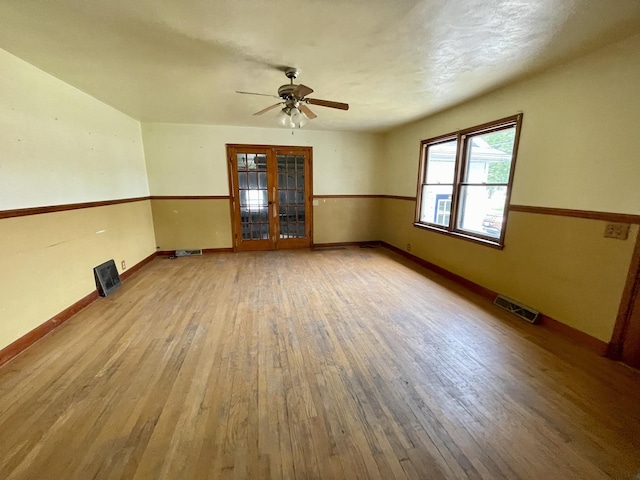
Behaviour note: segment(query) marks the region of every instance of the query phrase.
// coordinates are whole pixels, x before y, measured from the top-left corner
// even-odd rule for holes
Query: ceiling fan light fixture
[[[294,106],[286,106],[278,113],[277,118],[280,124],[284,127],[293,129],[298,128],[302,128],[309,120],[308,116],[298,108]]]
[[[300,112],[300,119],[299,123],[298,128],[301,128],[308,123],[309,119],[304,112]]]
[[[308,117],[296,107],[292,107],[290,111],[291,128],[300,128],[306,124],[308,120]]]
[[[291,119],[289,111],[289,107],[285,107],[278,113],[277,118],[280,124],[284,127],[290,127],[291,121]]]

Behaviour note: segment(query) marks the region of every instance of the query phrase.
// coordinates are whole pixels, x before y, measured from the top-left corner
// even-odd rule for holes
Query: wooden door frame
[[[309,248],[313,247],[313,147],[309,146],[281,145],[249,144],[240,144],[230,143],[226,145],[226,154],[228,162],[227,166],[228,174],[230,216],[232,229],[232,244],[233,252],[238,252],[238,237],[235,202],[238,200],[235,197],[235,188],[232,163],[235,159],[232,156],[232,150],[237,149],[259,149],[270,150],[269,156],[275,157],[277,153],[285,152],[304,151],[308,157],[309,165],[308,172],[305,173],[308,180],[308,191],[305,192],[306,196],[306,203],[307,221],[305,227],[306,233],[309,239]],[[273,207],[277,209],[277,202]]]
[[[281,243],[289,244],[286,248],[290,249],[297,248],[311,248],[313,245],[313,181],[312,170],[313,166],[312,161],[312,147],[304,146],[272,146],[272,152],[277,163],[277,155],[297,155],[301,153],[308,159],[308,172],[305,171],[305,192],[306,196],[305,201],[305,235],[309,240],[308,245],[299,243],[299,239],[285,239],[276,241],[279,245]],[[278,197],[274,207],[279,208],[279,198]],[[279,174],[276,171],[276,176]]]
[[[227,156],[229,160],[228,169],[232,230],[232,243],[234,252],[238,252],[239,240],[238,235],[241,234],[238,230],[238,219],[236,216],[236,189],[234,172],[237,170],[233,163],[235,159],[234,155],[238,153],[237,147],[233,145],[227,145]],[[269,182],[268,166],[269,158],[272,154],[268,148],[257,146],[245,145],[240,147],[240,151],[245,153],[265,156],[265,174],[267,178],[267,186]],[[274,224],[269,220],[269,239],[253,240],[253,250],[269,250],[273,249]],[[267,188],[268,212],[268,217],[270,217],[273,206],[273,200]]]
[[[608,347],[606,357],[616,360],[621,358],[624,344],[631,319],[632,310],[640,289],[640,232],[637,232],[636,241],[621,300],[611,341]]]

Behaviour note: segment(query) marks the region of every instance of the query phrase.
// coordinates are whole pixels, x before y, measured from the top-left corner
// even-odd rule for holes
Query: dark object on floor
[[[112,259],[94,268],[94,276],[96,284],[96,287],[100,296],[106,297],[115,291],[121,284],[121,280],[116,267],[114,260]]]

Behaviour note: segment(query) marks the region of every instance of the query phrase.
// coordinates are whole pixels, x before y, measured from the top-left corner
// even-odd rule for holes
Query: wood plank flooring
[[[640,469],[640,372],[602,358],[539,327],[529,325],[451,282],[414,266],[383,248],[217,254],[194,258],[156,259],[125,283],[115,295],[98,301],[0,369],[0,479],[505,479],[633,479]]]

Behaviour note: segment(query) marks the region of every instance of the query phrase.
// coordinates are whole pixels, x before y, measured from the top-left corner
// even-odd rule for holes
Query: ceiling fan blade
[[[254,116],[263,114],[281,105],[284,102],[279,102],[253,114]]]
[[[236,91],[236,93],[243,94],[251,95],[266,96],[276,98],[280,98],[280,97],[275,95],[258,93],[241,91]]]
[[[349,110],[349,105],[345,103],[330,101],[318,99],[308,98],[304,100],[308,103],[315,105],[344,110]]]
[[[293,95],[298,98],[302,98],[314,92],[314,90],[307,86],[299,83],[293,91]]]
[[[304,104],[301,104],[300,103],[299,108],[309,119],[313,119],[317,117],[317,115],[308,107]]]

